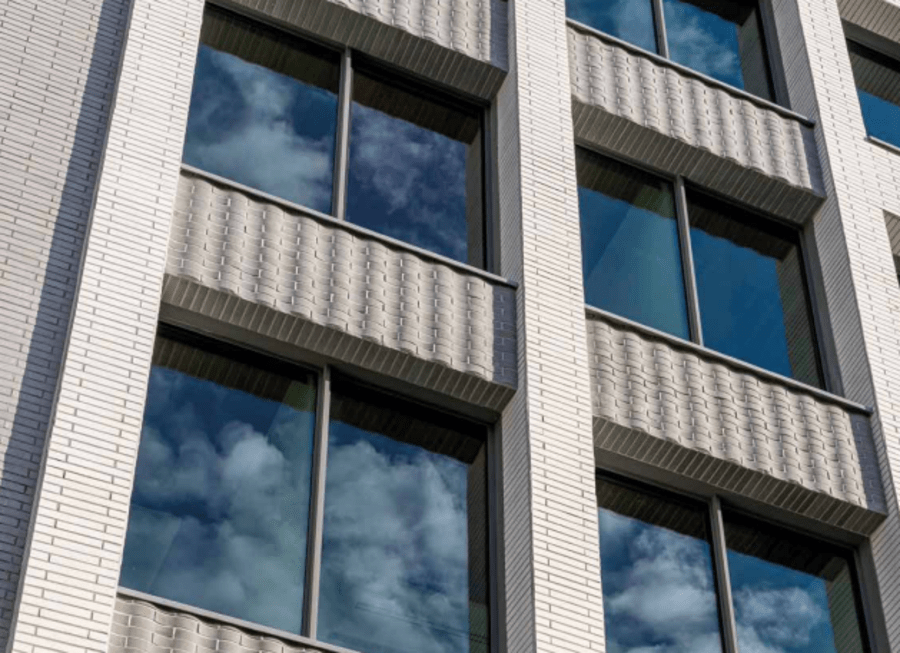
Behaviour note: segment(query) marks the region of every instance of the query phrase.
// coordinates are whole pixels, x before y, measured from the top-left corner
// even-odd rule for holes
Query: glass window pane
[[[339,70],[339,56],[276,31],[246,21],[222,10],[208,6],[205,14],[198,55],[183,157],[185,163],[279,197],[326,213],[331,211]]]
[[[849,45],[851,62],[866,128],[870,135],[900,147],[900,63],[850,41]]]
[[[689,338],[689,330],[672,186],[659,178],[579,148],[576,152],[580,210],[585,300],[587,304],[606,310],[683,338]]]
[[[651,52],[658,53],[656,34],[653,17],[652,0],[608,0],[599,2],[595,0],[566,0],[566,11],[569,18],[638,46]]]
[[[120,583],[125,587],[287,631],[300,633],[303,606],[315,397],[315,376],[299,371],[277,372],[225,356],[160,336],[155,346]]]
[[[318,636],[324,641],[368,653],[488,653],[488,595],[485,440],[483,427],[348,384],[336,384],[332,397],[325,498],[324,533]]]
[[[733,0],[663,0],[667,39],[671,59],[704,74],[767,99],[772,99],[770,79],[756,2]]]
[[[349,170],[347,220],[354,223],[445,256],[480,267],[484,265],[483,238],[482,143],[480,114],[424,97],[357,71],[354,75]]]
[[[821,381],[797,233],[702,194],[688,192],[688,198],[691,241],[704,342],[708,347],[766,369],[818,386]]]
[[[714,653],[722,650],[711,549],[709,545],[705,506],[687,504],[641,492],[598,478],[597,487],[601,558],[601,572],[607,649],[614,652]]]
[[[794,534],[726,515],[725,524],[728,563],[741,653],[762,651],[784,653],[862,653],[866,650],[860,624],[853,571],[846,556],[822,543],[807,540]]]

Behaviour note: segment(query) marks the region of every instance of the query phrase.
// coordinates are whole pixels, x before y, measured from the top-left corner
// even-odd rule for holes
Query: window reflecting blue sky
[[[156,365],[151,374],[120,584],[134,589],[291,632],[300,633],[303,602],[315,392],[308,382],[283,380],[284,402],[263,398]],[[245,365],[231,370],[238,375],[249,373]]]
[[[470,560],[469,506],[475,508],[469,495],[469,464],[338,421],[332,421],[330,429],[320,604],[318,629],[321,640],[368,653],[446,653],[487,652],[485,607],[470,603],[470,572],[476,582],[486,583],[485,559]]]
[[[683,338],[690,338],[672,189],[667,182],[582,150],[578,150],[579,202],[585,294],[586,303]]]
[[[566,0],[567,17],[650,51],[658,54],[652,8],[652,0],[611,0],[599,2],[595,0]]]
[[[478,119],[414,94],[407,93],[357,72],[354,77],[354,101],[352,105],[347,216],[348,221],[463,262],[481,266],[480,252],[469,252],[469,228],[481,229],[481,137]]]
[[[185,163],[254,188],[326,213],[331,211],[337,107],[337,97],[333,90],[305,83],[201,43],[198,55],[183,157]],[[337,65],[309,56],[309,66],[333,69],[333,76],[337,75]]]
[[[653,525],[600,508],[598,512],[600,527],[601,567],[607,649],[608,653],[722,653],[710,546],[706,541],[668,529]]]
[[[900,147],[900,105],[885,100],[858,88],[858,93],[867,131],[870,135],[889,143]]]
[[[872,49],[850,41],[848,47],[859,98],[867,132],[872,136],[900,147],[900,62]]]

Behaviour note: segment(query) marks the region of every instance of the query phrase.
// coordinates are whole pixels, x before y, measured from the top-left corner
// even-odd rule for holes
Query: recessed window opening
[[[388,394],[324,370],[308,370],[169,328],[161,328],[155,347],[120,582],[124,587],[262,626],[367,653],[486,653],[490,650],[487,429],[479,423]]]
[[[900,148],[900,61],[853,41],[848,41],[849,54],[865,125],[869,135]]]
[[[754,0],[615,0],[606,3],[593,0],[567,0],[567,14],[569,18],[665,57],[708,76],[768,100],[775,99],[765,44],[759,3]]]
[[[579,147],[576,152],[582,241],[582,256],[586,303],[684,339],[690,339],[722,353],[815,386],[823,385],[798,231],[686,186],[681,179],[670,181]]]
[[[486,268],[485,235],[483,109],[359,62],[348,52],[338,52],[250,20],[208,4],[201,33],[183,157],[186,164],[470,265]]]

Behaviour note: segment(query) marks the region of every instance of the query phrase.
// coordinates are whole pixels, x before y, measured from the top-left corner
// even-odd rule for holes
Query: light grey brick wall
[[[133,0],[105,156],[98,176],[95,204],[85,238],[85,252],[60,379],[56,409],[50,421],[40,487],[35,499],[28,545],[8,650],[15,653],[105,651],[112,617],[152,348],[155,334],[172,204],[175,194],[201,16],[201,0]],[[81,45],[73,30],[65,29],[67,39]],[[116,23],[106,37],[114,40],[121,23]],[[64,50],[66,46],[55,36],[53,49]],[[60,12],[61,23],[66,26],[66,12]]]
[[[900,512],[897,501],[897,479],[900,472],[900,413],[897,409],[897,389],[900,385],[900,331],[897,312],[900,298],[885,221],[882,190],[878,188],[873,146],[867,141],[836,1],[775,0],[774,5],[792,106],[817,120],[816,137],[828,199],[812,225],[820,256],[831,325],[845,394],[854,400],[877,407],[871,422],[889,517],[870,538],[878,584],[877,590],[886,627],[886,641],[877,643],[900,651],[900,585],[896,582],[900,555]]]
[[[879,472],[866,413],[724,362],[722,358],[687,345],[679,347],[626,324],[592,314],[588,320],[588,337],[591,360],[595,443],[599,460],[607,451],[697,480],[721,492],[748,498],[852,532],[868,535],[884,518],[885,507]]]
[[[605,651],[591,421],[591,397],[587,365],[580,240],[564,0],[520,0],[510,4],[510,75],[497,98],[502,273],[518,282],[517,311],[520,389],[502,416],[506,615],[508,650],[516,653]]]
[[[125,1],[48,0],[44,2],[3,3],[0,7],[0,650],[5,650],[46,430],[48,426],[77,281],[84,238],[114,90],[128,5]]]
[[[414,73],[470,94],[489,99],[496,93],[507,69],[507,0],[230,0],[233,6],[286,27],[300,30],[355,49]]]
[[[584,143],[643,162],[668,173],[682,175],[696,183],[795,223],[804,223],[822,203],[823,185],[811,127],[802,121],[686,73],[680,69],[569,26],[568,35],[572,72],[572,87],[575,136]]]

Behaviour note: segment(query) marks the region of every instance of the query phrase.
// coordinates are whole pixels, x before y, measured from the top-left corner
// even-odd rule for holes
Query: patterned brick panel
[[[493,277],[425,255],[334,220],[316,217],[194,174],[184,173],[181,177],[172,226],[167,271],[173,280],[188,281],[231,298],[233,307],[217,310],[217,318],[231,321],[247,315],[234,309],[241,302],[272,309],[291,318],[296,343],[355,362],[371,367],[396,368],[403,358],[420,361],[419,383],[427,375],[437,378],[446,367],[455,372],[453,387],[467,376],[511,389],[516,386],[515,287]],[[167,283],[166,302],[207,313],[196,297],[197,289]],[[257,319],[257,328],[277,336],[285,319],[272,315],[269,323]]]
[[[820,170],[811,128],[799,120],[783,114],[650,57],[570,26],[568,31],[572,76],[573,112],[577,139],[671,173],[682,175],[696,183],[796,223],[804,223],[822,202],[823,190]]]
[[[283,25],[317,35],[332,42],[340,43],[446,85],[489,100],[497,90],[507,70],[507,1],[499,0],[232,0],[231,4],[262,15]]]
[[[682,348],[620,323],[594,316],[587,321],[592,379],[595,444],[599,452],[610,451],[708,483],[718,489],[751,498],[854,532],[868,534],[883,520],[886,510],[867,416],[833,402],[726,363],[713,354],[704,355],[692,348]]]
[[[68,329],[97,172],[102,155],[128,12],[126,1],[47,0],[43,2],[7,2],[0,4],[0,650],[5,650],[40,465]]]
[[[177,182],[202,11],[202,0],[134,0],[126,4],[80,0],[72,7],[122,8],[129,21],[103,159],[96,180],[95,199],[85,237],[84,254],[54,409],[48,428],[39,488],[36,494],[7,653],[105,653],[116,593],[158,311],[171,213]],[[82,37],[67,20],[67,11],[58,10],[65,39],[54,32],[53,50],[80,52]],[[103,103],[103,83],[90,90],[98,95],[79,116],[88,119]],[[112,22],[103,38],[114,42],[122,32],[123,22]],[[90,73],[61,70],[57,74],[63,80]],[[82,66],[89,67],[88,58],[77,54]],[[22,33],[31,35],[34,25],[27,25]]]
[[[241,653],[321,653],[321,649],[288,642],[275,637],[230,625],[219,624],[213,619],[198,616],[121,594],[116,601],[108,653]]]

